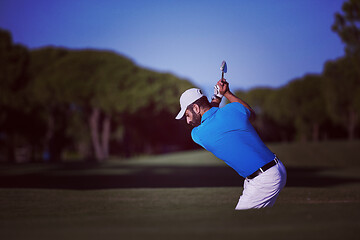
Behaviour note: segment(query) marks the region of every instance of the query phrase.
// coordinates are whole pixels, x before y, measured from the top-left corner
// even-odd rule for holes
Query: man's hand
[[[228,92],[229,90],[229,85],[226,81],[225,79],[220,79],[214,87],[214,94],[212,99],[211,104],[213,107],[219,107],[221,101],[224,94]]]
[[[216,86],[217,84],[217,88],[220,94],[224,96],[227,91],[229,91],[229,83],[225,81],[227,80],[225,79],[221,79],[217,82]]]

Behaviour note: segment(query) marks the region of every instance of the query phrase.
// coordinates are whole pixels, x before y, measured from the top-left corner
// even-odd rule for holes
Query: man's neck
[[[212,108],[201,108],[200,111],[201,116],[203,116],[207,111],[211,109]]]

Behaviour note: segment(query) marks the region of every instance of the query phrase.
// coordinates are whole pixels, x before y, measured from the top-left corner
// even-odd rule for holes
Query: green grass
[[[128,189],[85,191],[57,190],[4,190],[0,191],[1,203],[1,232],[7,236],[14,236],[19,237],[26,233],[27,239],[31,236],[39,236],[43,234],[60,238],[65,234],[67,239],[95,239],[101,235],[124,239],[137,238],[156,239],[170,237],[174,239],[204,239],[217,239],[223,237],[227,239],[246,238],[260,238],[265,235],[271,239],[275,239],[279,236],[285,239],[338,239],[342,236],[355,237],[355,231],[359,226],[359,192],[350,187],[345,189],[335,189],[329,190],[321,189],[289,188],[284,190],[275,207],[270,209],[243,211],[233,211],[240,189],[234,188],[193,188],[149,189]]]
[[[356,239],[358,235],[357,231],[360,226],[360,173],[360,142],[329,142],[310,144],[277,144],[269,145],[272,150],[277,153],[288,168],[305,169],[318,168],[323,170],[315,174],[320,179],[335,178],[334,183],[326,185],[300,186],[289,186],[284,189],[273,208],[258,210],[237,211],[233,210],[242,191],[241,187],[166,188],[101,189],[97,190],[31,189],[0,189],[0,239],[7,239],[160,239],[297,239]],[[11,165],[0,166],[0,175],[45,174],[71,175],[78,174],[96,175],[131,174],[122,167],[134,166],[138,167],[185,166],[222,166],[222,162],[203,150],[152,157],[142,157],[131,160],[110,161],[95,168],[81,169],[64,169],[57,166],[35,164],[15,166]],[[297,174],[296,170],[289,173]]]
[[[360,166],[360,141],[354,141],[350,142],[344,141],[328,141],[330,142],[306,143],[278,143],[266,144],[287,166],[296,167],[345,167],[351,165]],[[200,150],[201,151],[193,151],[170,154],[159,156],[148,156],[135,158],[128,161],[122,161],[121,164],[142,165],[162,165],[185,166],[215,166],[224,165],[224,163],[208,152]],[[114,164],[119,164],[117,160]]]
[[[350,142],[346,141],[332,141],[328,142],[308,143],[274,144],[270,144],[269,146],[271,150],[279,155],[281,159],[285,162],[287,166],[306,167],[360,167],[360,141],[354,141]]]

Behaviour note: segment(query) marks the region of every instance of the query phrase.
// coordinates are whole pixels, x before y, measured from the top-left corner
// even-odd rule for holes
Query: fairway
[[[100,165],[75,163],[53,165],[31,164],[17,166],[11,165],[1,165],[0,174],[0,239],[98,239],[102,237],[109,239],[262,239],[265,235],[267,239],[330,239],[357,238],[357,230],[360,226],[359,216],[360,204],[360,172],[359,156],[360,142],[330,142],[310,144],[278,144],[270,145],[271,149],[278,154],[288,169],[288,184],[279,197],[277,202],[273,208],[259,210],[233,211],[241,191],[242,180],[232,170],[210,154],[204,151],[197,151],[119,161],[113,160]],[[111,181],[134,181],[131,183],[114,183]]]

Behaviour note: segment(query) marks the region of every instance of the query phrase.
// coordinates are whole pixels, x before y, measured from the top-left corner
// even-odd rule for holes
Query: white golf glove
[[[214,87],[214,96],[218,97],[218,98],[222,99],[223,95],[221,94],[220,93],[220,87],[216,84]]]

